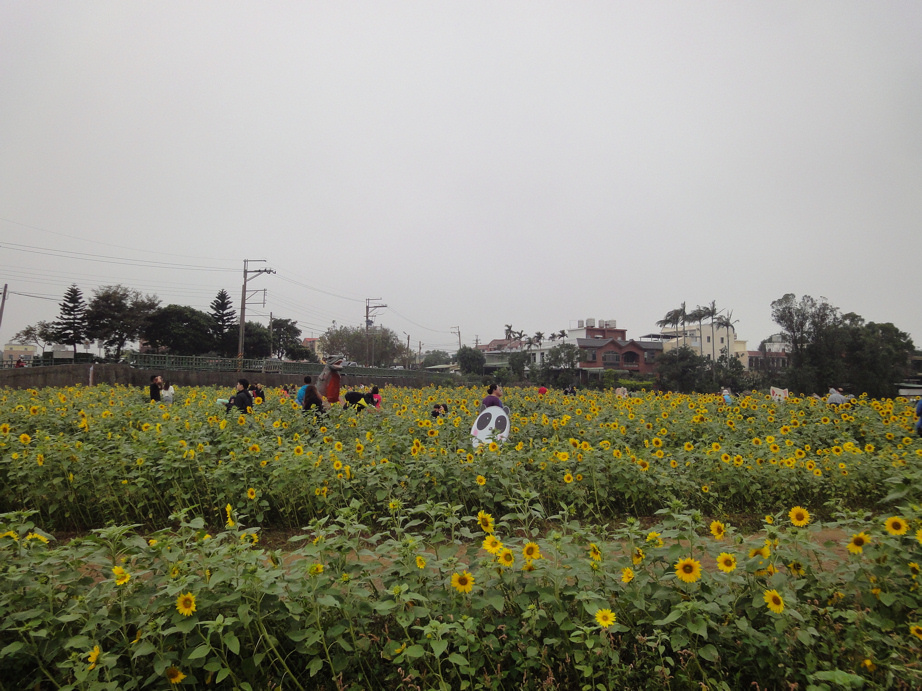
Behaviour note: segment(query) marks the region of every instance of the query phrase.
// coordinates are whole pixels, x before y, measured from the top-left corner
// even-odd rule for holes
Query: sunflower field
[[[755,392],[728,407],[719,396],[642,393],[622,399],[607,391],[566,396],[523,388],[506,391],[512,426],[508,442],[472,448],[470,431],[483,392],[465,388],[385,389],[382,410],[307,414],[273,390],[249,414],[225,413],[217,388],[183,389],[172,406],[152,404],[137,389],[103,386],[0,392],[0,570],[0,688],[61,689],[221,688],[248,689],[427,689],[792,688],[919,688],[922,684],[922,615],[918,579],[922,554],[922,440],[914,435],[914,408],[908,401],[859,398],[837,407],[812,397],[776,401]],[[430,417],[435,403],[447,404],[448,415]]]

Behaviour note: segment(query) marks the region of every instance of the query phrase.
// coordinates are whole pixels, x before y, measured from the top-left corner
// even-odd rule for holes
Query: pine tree
[[[211,310],[209,314],[212,320],[212,333],[215,351],[226,357],[232,356],[236,353],[237,345],[236,336],[232,333],[237,325],[237,317],[230,297],[226,290],[221,289],[210,305]]]
[[[77,344],[83,343],[87,336],[86,306],[81,292],[76,285],[71,285],[65,293],[63,302],[59,303],[60,311],[58,317],[53,324],[56,340],[61,344],[73,346],[75,356],[77,351]]]
[[[214,325],[212,330],[216,337],[222,336],[230,330],[236,323],[236,313],[233,308],[231,299],[226,290],[221,289],[210,305],[211,310],[210,315],[214,321]]]

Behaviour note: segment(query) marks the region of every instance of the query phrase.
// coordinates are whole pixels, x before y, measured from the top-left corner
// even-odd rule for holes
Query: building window
[[[707,341],[705,342],[710,343],[711,341],[711,336],[707,336]]]

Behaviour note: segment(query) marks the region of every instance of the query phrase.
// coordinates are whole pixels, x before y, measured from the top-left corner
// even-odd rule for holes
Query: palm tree
[[[702,324],[703,320],[711,317],[711,308],[707,307],[697,306],[696,309],[687,314],[687,319],[691,322],[697,322],[699,326],[699,355],[703,358],[703,337]]]
[[[505,327],[505,339],[507,340],[511,340],[512,338],[513,333],[514,333],[512,324],[506,324]]]
[[[732,328],[735,334],[735,328],[733,325],[739,320],[732,320],[732,310],[728,310],[727,315],[721,315],[716,318],[716,324],[719,328],[722,327],[726,329],[727,337],[727,347],[728,361],[732,351],[730,341],[730,331]]]
[[[676,339],[678,336],[677,332],[681,317],[681,310],[677,309],[673,309],[666,313],[663,319],[656,322],[656,325],[662,329],[667,327],[671,327],[674,329]]]
[[[679,321],[681,324],[683,331],[683,346],[687,346],[687,336],[685,328],[687,321],[686,303],[683,301],[679,309]]]
[[[533,339],[536,347],[540,348],[541,344],[545,337],[544,332],[539,331],[534,334]]]
[[[712,351],[712,362],[716,364],[716,339],[715,324],[718,313],[716,306],[716,301],[712,301],[709,306],[706,307],[708,313],[707,316],[710,320],[711,329]]]
[[[558,339],[566,339],[567,337],[567,333],[566,329],[562,329],[557,333]]]

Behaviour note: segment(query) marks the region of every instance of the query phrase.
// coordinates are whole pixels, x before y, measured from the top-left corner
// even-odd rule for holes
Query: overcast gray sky
[[[12,290],[0,328],[0,344],[28,324],[55,317],[65,288],[76,282],[88,300],[98,286],[118,283],[204,310],[221,287],[239,302],[243,259],[263,259],[279,273],[254,279],[250,287],[268,289],[267,306],[247,308],[265,324],[269,313],[297,320],[307,336],[320,334],[331,324],[362,324],[366,297],[387,305],[376,321],[427,349],[455,349],[457,326],[466,345],[502,336],[505,323],[531,334],[567,328],[582,318],[613,319],[634,338],[650,332],[669,309],[711,302],[729,310],[751,348],[775,331],[769,303],[787,293],[814,295],[870,321],[893,322],[922,345],[918,274],[922,207],[922,2],[290,2],[0,2],[0,281]]]

